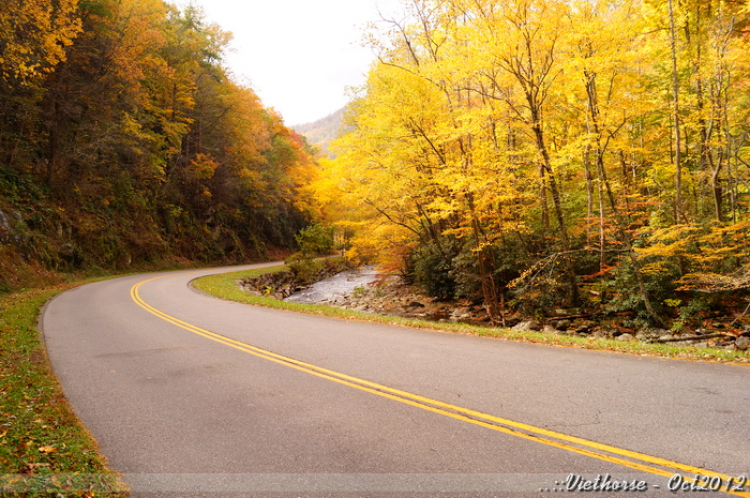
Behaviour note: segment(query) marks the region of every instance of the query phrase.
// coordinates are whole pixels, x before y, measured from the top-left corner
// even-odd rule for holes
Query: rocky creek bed
[[[328,265],[310,280],[316,283],[305,284],[298,281],[292,271],[276,272],[240,282],[240,286],[249,292],[274,296],[278,299],[311,304],[323,304],[345,308],[367,313],[396,316],[442,322],[458,322],[490,327],[490,320],[483,306],[466,300],[451,302],[440,301],[422,294],[404,282],[401,276],[380,274],[372,267],[341,270],[343,268]],[[625,341],[639,341],[653,343],[666,343],[678,346],[709,347],[746,350],[750,347],[750,326],[734,327],[731,322],[718,319],[707,321],[706,326],[692,330],[683,330],[678,333],[669,330],[649,327],[636,330],[625,328],[609,317],[605,316],[575,314],[565,310],[557,310],[557,315],[540,320],[526,318],[516,314],[505,315],[505,325],[516,331],[537,331],[546,333],[597,337]]]

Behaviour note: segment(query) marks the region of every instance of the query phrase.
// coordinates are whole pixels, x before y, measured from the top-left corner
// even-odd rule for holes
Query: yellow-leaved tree
[[[337,158],[325,166],[316,191],[338,207],[339,223],[355,231],[352,252],[402,259],[402,268],[431,294],[446,298],[480,296],[492,320],[502,321],[506,292],[522,310],[544,315],[552,306],[600,306],[611,311],[635,310],[639,319],[663,325],[664,298],[677,292],[680,279],[719,260],[669,252],[658,241],[670,226],[701,226],[703,239],[692,238],[699,247],[712,248],[725,232],[740,233],[748,211],[750,116],[747,7],[737,5],[678,3],[619,0],[570,1],[541,0],[405,0],[403,17],[384,19],[368,39],[380,57],[350,108],[348,129],[337,142]],[[653,264],[661,256],[670,264]]]
[[[65,58],[65,47],[69,46],[81,29],[81,22],[78,15],[78,0],[60,0],[53,2],[46,0],[4,0],[0,6],[0,31],[2,38],[0,45],[0,79],[7,83],[28,84],[44,76]]]

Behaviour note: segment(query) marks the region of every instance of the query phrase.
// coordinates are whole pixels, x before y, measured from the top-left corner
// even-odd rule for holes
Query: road
[[[123,474],[135,497],[238,496],[544,496],[564,492],[572,496],[628,496],[645,492],[615,491],[613,482],[644,483],[647,496],[727,495],[719,493],[668,492],[668,487],[681,483],[677,473],[725,488],[731,478],[739,496],[750,496],[750,486],[738,487],[750,469],[750,368],[508,342],[503,340],[317,317],[223,301],[197,292],[188,285],[194,278],[234,268],[130,276],[83,286],[59,295],[44,308],[42,329],[53,367],[73,408],[97,440],[112,469]],[[600,486],[607,485],[602,492],[583,492],[585,486]],[[565,491],[575,481],[580,491]]]

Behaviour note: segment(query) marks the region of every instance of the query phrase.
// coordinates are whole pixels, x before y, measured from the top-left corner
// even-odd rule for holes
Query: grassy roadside
[[[122,497],[127,496],[124,486],[119,482],[116,474],[108,470],[103,459],[98,453],[97,444],[72,411],[53,372],[37,329],[37,320],[43,305],[54,296],[73,287],[105,278],[101,277],[39,289],[26,290],[0,296],[0,496],[40,496],[93,497],[97,496]]]
[[[506,328],[493,328],[454,323],[439,323],[420,320],[376,315],[322,305],[309,305],[280,301],[269,297],[255,296],[240,289],[235,282],[241,278],[257,276],[270,271],[279,271],[284,267],[273,267],[264,269],[220,274],[200,278],[194,281],[193,285],[196,289],[219,298],[244,303],[317,315],[389,324],[458,333],[493,337],[522,342],[616,352],[638,355],[699,361],[741,364],[746,365],[750,364],[750,352],[712,348],[683,347],[664,344],[647,344],[639,342],[624,342],[604,339],[535,332],[516,332]]]

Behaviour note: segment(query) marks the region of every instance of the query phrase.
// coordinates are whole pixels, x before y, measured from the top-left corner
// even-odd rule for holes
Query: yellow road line
[[[139,295],[139,289],[144,284],[168,276],[163,275],[139,282],[131,288],[131,297],[137,305],[156,316],[176,326],[219,343],[276,363],[350,387],[435,413],[511,435],[638,470],[669,478],[681,472],[686,481],[691,482],[697,476],[720,479],[722,484],[719,490],[734,495],[750,498],[750,491],[732,489],[728,484],[738,480],[728,475],[636,452],[510,420],[403,391],[303,362],[214,333],[178,319],[146,303]]]

